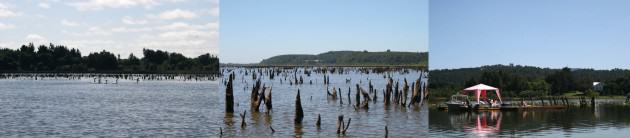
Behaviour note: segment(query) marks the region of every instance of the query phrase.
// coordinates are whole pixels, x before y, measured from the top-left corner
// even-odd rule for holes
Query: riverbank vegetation
[[[105,50],[98,52],[91,53],[86,56],[82,56],[79,49],[71,48],[61,45],[57,45],[51,44],[47,45],[41,45],[36,48],[31,42],[27,45],[23,45],[18,49],[0,48],[0,72],[19,73],[52,73],[63,72],[86,73],[209,73],[216,74],[219,70],[219,61],[217,56],[208,53],[192,58],[186,57],[179,53],[148,49],[143,49],[143,56],[141,59],[135,55],[131,54],[125,58],[121,58],[121,55],[112,53]]]
[[[431,70],[429,88],[433,98],[443,98],[459,92],[466,87],[481,83],[496,87],[501,89],[502,96],[507,97],[546,96],[574,96],[578,95],[585,96],[595,96],[599,95],[614,96],[624,95],[630,92],[630,70],[624,69],[599,70],[589,69],[576,69],[567,67],[560,69],[543,68],[530,66],[512,65],[492,65],[486,66],[470,68]],[[595,89],[593,82],[601,82],[603,85],[602,89]]]

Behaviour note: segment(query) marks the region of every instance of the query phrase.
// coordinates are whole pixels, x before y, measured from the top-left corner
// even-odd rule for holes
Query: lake
[[[36,81],[34,77],[16,75],[11,77],[6,77],[0,80],[0,137],[208,137],[217,136],[217,130],[212,129],[211,125],[216,118],[212,117],[217,110],[212,108],[218,86],[218,81],[211,81],[207,79],[197,81],[188,77],[180,77],[174,76],[169,79],[156,79],[157,77],[147,77],[138,81],[134,79],[121,79],[117,81],[111,77],[101,77],[102,84],[94,84],[95,80],[89,75],[78,75],[83,76],[81,80],[77,77],[38,77]],[[108,84],[103,83],[108,79]]]
[[[469,112],[451,112],[438,110],[435,108],[430,109],[429,114],[430,119],[429,124],[430,137],[554,137],[624,137],[628,137],[630,130],[630,105],[624,103],[624,99],[598,99],[595,107],[585,107],[573,106],[567,109],[545,109],[526,111],[491,111]],[[574,100],[572,102],[576,103],[578,101]]]
[[[231,137],[330,137],[338,136],[345,137],[383,137],[385,133],[385,126],[388,126],[388,137],[428,137],[428,109],[420,104],[402,106],[397,104],[384,105],[383,91],[387,84],[387,78],[391,77],[394,82],[400,82],[401,91],[404,79],[411,83],[419,79],[424,86],[427,81],[427,73],[419,70],[407,69],[378,71],[366,68],[243,68],[222,68],[223,80],[220,85],[220,91],[215,97],[220,97],[215,108],[219,109],[213,118],[217,119],[212,125],[218,132],[222,127],[224,136]],[[269,112],[265,109],[265,105],[261,105],[259,112],[252,113],[250,106],[250,98],[254,84],[259,78],[267,89],[272,89],[272,98],[273,108]],[[369,101],[369,109],[355,109],[356,83],[362,88],[368,90],[370,80],[374,87],[376,96],[376,100]],[[234,114],[225,112],[225,81],[232,72],[235,76],[233,81],[234,107]],[[294,124],[296,97],[299,88],[301,103],[304,113],[304,118],[301,124]],[[338,115],[343,115],[346,122],[351,117],[351,122],[345,135],[336,133]],[[326,92],[340,89],[337,99],[333,99]],[[245,118],[246,126],[242,127],[240,114],[246,112]],[[321,118],[321,127],[316,127],[316,121],[319,114]],[[294,84],[295,80],[301,77],[303,80],[303,84]],[[269,72],[274,72],[275,76],[272,80]],[[324,77],[328,77],[329,83],[324,83]],[[350,87],[350,98],[347,96]],[[252,77],[256,73],[256,80]],[[275,132],[270,129],[271,125]],[[411,93],[407,97],[411,97]]]

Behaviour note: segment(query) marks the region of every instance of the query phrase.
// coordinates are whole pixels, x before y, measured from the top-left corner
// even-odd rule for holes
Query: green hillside
[[[323,53],[316,55],[300,55],[296,54],[292,55],[281,55],[272,57],[264,60],[259,63],[262,65],[417,65],[426,66],[428,61],[428,52],[400,52],[390,51],[378,52],[356,51],[332,51],[330,52]]]

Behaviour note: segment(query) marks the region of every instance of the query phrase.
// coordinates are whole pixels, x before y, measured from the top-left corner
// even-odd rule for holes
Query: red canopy
[[[477,103],[479,103],[480,96],[486,97],[486,91],[491,90],[495,91],[498,98],[499,98],[499,102],[502,103],[501,97],[500,94],[500,90],[497,88],[493,87],[483,84],[479,84],[474,86],[464,89],[465,90],[461,93],[465,94],[468,92],[475,92],[477,97]]]

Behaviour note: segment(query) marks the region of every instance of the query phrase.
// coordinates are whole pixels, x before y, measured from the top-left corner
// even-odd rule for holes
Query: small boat
[[[457,94],[456,95],[452,95],[450,100],[445,103],[447,106],[447,110],[452,111],[461,111],[470,110],[471,108],[469,100],[467,95]]]

